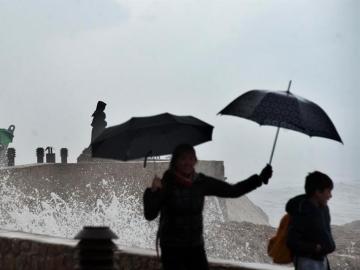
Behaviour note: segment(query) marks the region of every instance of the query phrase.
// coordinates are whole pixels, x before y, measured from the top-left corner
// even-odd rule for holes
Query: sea
[[[360,220],[360,179],[350,181],[334,183],[334,188],[332,192],[332,197],[329,201],[328,204],[330,208],[331,218],[331,224],[336,225],[342,225],[356,220]],[[285,213],[285,206],[287,201],[296,195],[304,193],[304,185],[273,185],[269,185],[247,195],[251,201],[261,208],[269,217],[269,222],[271,226],[277,227],[281,218]]]

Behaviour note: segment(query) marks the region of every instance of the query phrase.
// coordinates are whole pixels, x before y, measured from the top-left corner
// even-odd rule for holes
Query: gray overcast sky
[[[337,181],[359,179],[357,169],[360,158],[360,133],[359,120],[360,80],[358,74],[360,69],[359,34],[360,1],[352,0],[289,1],[285,0],[132,0],[51,0],[0,0],[0,127],[7,128],[11,123],[16,125],[13,147],[17,149],[17,164],[32,163],[36,160],[35,149],[40,146],[54,146],[58,160],[60,147],[68,147],[72,163],[89,143],[91,116],[99,99],[105,101],[108,126],[120,123],[134,116],[151,115],[167,111],[179,115],[194,115],[215,126],[213,141],[197,147],[199,158],[224,160],[229,179],[238,180],[260,170],[268,160],[276,129],[272,127],[260,127],[254,123],[240,118],[215,115],[226,105],[241,94],[251,89],[286,90],[289,79],[293,80],[292,92],[318,103],[330,116],[344,141],[344,145],[327,139],[313,138],[291,131],[281,130],[273,164],[277,181],[301,181],[306,173],[315,169],[325,171]]]

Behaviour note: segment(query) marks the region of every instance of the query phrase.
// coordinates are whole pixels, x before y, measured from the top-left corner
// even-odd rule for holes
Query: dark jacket
[[[288,238],[287,245],[295,256],[299,256],[306,257],[317,260],[323,260],[325,256],[335,250],[335,243],[332,236],[330,224],[330,215],[328,206],[322,206],[318,207],[314,203],[310,201],[306,195],[300,195],[289,200],[286,206],[286,211],[290,214],[291,218],[289,226]],[[318,244],[322,247],[320,252],[316,252],[316,245]]]
[[[161,246],[172,246],[176,247],[199,246],[204,244],[203,235],[203,217],[202,213],[203,209],[205,196],[214,196],[235,198],[245,194],[261,186],[262,182],[258,175],[254,175],[243,181],[233,185],[217,179],[201,174],[194,174],[193,183],[190,187],[181,186],[176,183],[173,175],[170,171],[166,171],[162,180],[163,189],[153,192],[149,188],[145,190],[143,199],[144,207],[144,215],[147,220],[153,220],[160,214],[159,234]]]

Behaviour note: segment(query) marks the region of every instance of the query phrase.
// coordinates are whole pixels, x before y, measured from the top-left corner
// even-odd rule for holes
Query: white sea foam
[[[109,226],[119,237],[119,241],[127,246],[148,247],[153,242],[152,235],[154,235],[155,225],[147,222],[139,212],[139,208],[133,206],[140,203],[136,197],[127,194],[126,190],[119,196],[112,194],[111,199],[104,201],[101,195],[93,195],[98,197],[90,207],[83,202],[73,199],[65,201],[55,193],[51,192],[47,198],[41,198],[39,194],[32,196],[27,195],[12,186],[8,178],[4,178],[0,180],[0,196],[1,200],[0,209],[0,226],[2,229],[15,230],[33,233],[44,234],[69,238],[73,238],[81,229],[83,226],[90,225]],[[104,189],[107,183],[103,181]],[[111,192],[110,188],[107,192]]]
[[[19,190],[12,185],[10,177],[5,177],[0,180],[0,196],[1,200],[0,209],[0,228],[4,229],[56,236],[68,238],[73,238],[81,230],[83,226],[109,226],[120,238],[116,241],[123,246],[149,248],[154,248],[157,225],[156,221],[150,222],[146,221],[142,212],[142,203],[140,199],[129,192],[125,185],[121,194],[116,194],[113,190],[114,179],[105,179],[98,184],[102,187],[102,194],[98,194],[92,193],[94,197],[92,202],[86,202],[80,201],[78,196],[69,196],[67,202],[57,194],[53,192],[49,192],[48,196],[43,197],[36,191],[30,196]],[[215,201],[207,203],[205,218],[205,227],[214,221],[223,221],[223,217],[221,211]],[[88,183],[87,187],[91,193],[93,188]]]

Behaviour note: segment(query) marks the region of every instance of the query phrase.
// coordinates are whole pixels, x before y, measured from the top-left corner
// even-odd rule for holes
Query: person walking
[[[195,166],[197,162],[196,152],[191,145],[181,144],[174,149],[168,170],[164,173],[162,178],[156,177],[153,179],[151,187],[146,189],[143,196],[144,212],[145,218],[150,221],[153,220],[160,214],[160,221],[157,235],[156,248],[158,248],[158,241],[160,242],[161,256],[161,262],[164,270],[208,270],[208,263],[204,245],[203,230],[203,209],[205,196],[216,196],[226,198],[237,198],[260,187],[263,183],[267,184],[272,175],[272,168],[269,164],[261,171],[260,175],[255,174],[243,181],[233,184],[225,182],[195,171]]]
[[[296,270],[329,270],[330,266],[326,256],[333,252],[336,247],[332,235],[330,224],[330,213],[328,205],[328,200],[332,197],[333,181],[326,174],[316,171],[309,174],[305,180],[305,194],[299,195],[289,200],[286,205],[286,212],[290,215],[290,219],[287,244],[294,258],[294,265]]]

